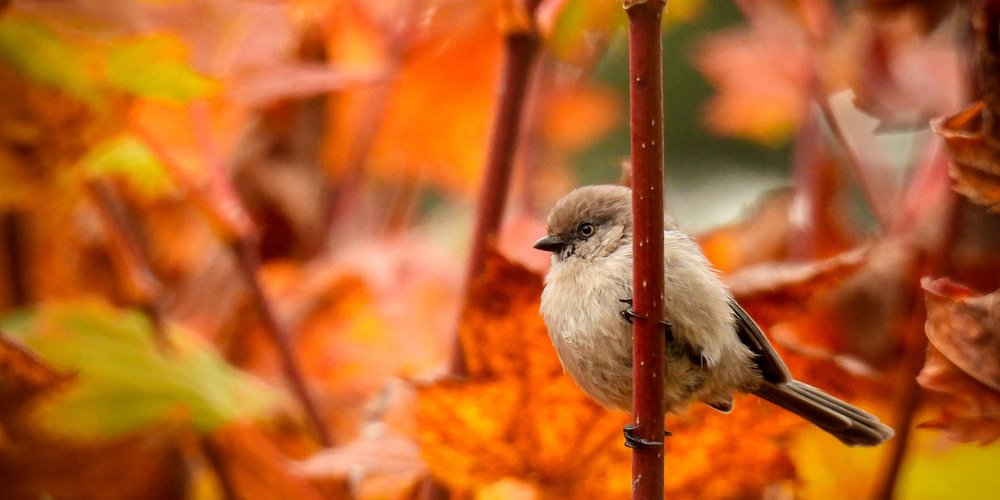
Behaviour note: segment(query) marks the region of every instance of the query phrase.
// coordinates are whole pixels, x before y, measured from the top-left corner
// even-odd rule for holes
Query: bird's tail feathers
[[[754,394],[796,414],[824,430],[850,446],[874,446],[891,438],[894,434],[893,429],[879,421],[877,417],[842,401],[814,387],[798,381],[793,380],[785,383],[776,383],[764,382],[753,391]]]

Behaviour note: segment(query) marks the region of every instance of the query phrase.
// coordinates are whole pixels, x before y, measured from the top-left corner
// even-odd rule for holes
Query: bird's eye
[[[591,223],[583,222],[578,227],[578,232],[583,236],[590,237],[595,231],[594,227]]]

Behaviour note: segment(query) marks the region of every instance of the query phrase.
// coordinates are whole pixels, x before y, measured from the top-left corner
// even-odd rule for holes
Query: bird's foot
[[[623,427],[623,432],[625,439],[625,446],[629,448],[635,448],[643,446],[662,446],[664,441],[657,441],[641,438],[635,435],[635,431],[639,426],[635,424],[628,424]],[[668,437],[672,435],[669,431],[664,430],[664,436]]]
[[[632,309],[633,300],[629,298],[625,299],[619,299],[619,303],[620,302],[627,305],[627,308],[621,311],[620,313],[623,319],[630,324],[632,324],[634,318],[642,318]]]
[[[645,317],[635,312],[632,307],[634,301],[630,298],[625,298],[618,301],[629,306],[620,312],[620,314],[625,321],[632,324],[634,319],[638,318],[641,319],[646,319]],[[658,322],[670,331],[672,328],[672,323],[665,319]]]

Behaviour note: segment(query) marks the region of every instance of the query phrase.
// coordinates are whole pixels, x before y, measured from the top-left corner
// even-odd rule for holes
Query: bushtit
[[[664,234],[665,286],[663,299],[667,324],[664,331],[667,336],[664,387],[665,411],[679,411],[691,401],[701,401],[726,414],[731,410],[733,391],[750,392],[802,417],[849,445],[874,446],[892,437],[895,432],[873,416],[793,378],[753,319],[736,303],[694,241],[682,232],[666,217]],[[630,410],[632,402],[632,351],[631,330],[625,304],[632,296],[632,263],[631,192],[627,187],[606,185],[577,188],[558,201],[547,218],[547,235],[537,241],[533,247],[553,253],[541,300],[541,312],[563,368],[581,389],[603,406]]]

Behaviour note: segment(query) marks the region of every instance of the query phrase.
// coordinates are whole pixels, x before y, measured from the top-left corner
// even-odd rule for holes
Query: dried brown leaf
[[[868,249],[856,249],[822,261],[799,263],[783,263],[761,264],[750,267],[726,277],[726,282],[736,299],[751,315],[757,322],[765,327],[792,318],[805,310],[813,297],[832,289],[853,275],[865,262]]]
[[[955,181],[955,190],[977,204],[988,206],[995,212],[1000,211],[1000,165],[996,151],[985,134],[982,117],[984,104],[980,101],[953,115],[932,122],[935,131],[943,138],[951,160],[950,174]]]
[[[934,347],[965,372],[980,382],[1000,392],[1000,294],[977,295],[966,287],[946,279],[931,280],[926,278],[921,282],[925,292],[928,312],[927,335]]]
[[[921,423],[920,427],[946,430],[952,439],[965,442],[977,441],[981,444],[988,444],[1000,437],[1000,394],[965,373],[932,345],[929,344],[926,362],[917,380],[926,389],[947,394],[951,398],[937,417],[929,421]]]
[[[999,294],[978,295],[967,288],[945,278],[936,280],[926,278],[921,282],[925,292],[928,316],[926,330],[930,343],[927,360],[917,381],[927,389],[946,393],[951,399],[938,418],[924,425],[948,430],[951,436],[962,441],[977,440],[985,444],[1000,438],[1000,298]]]

